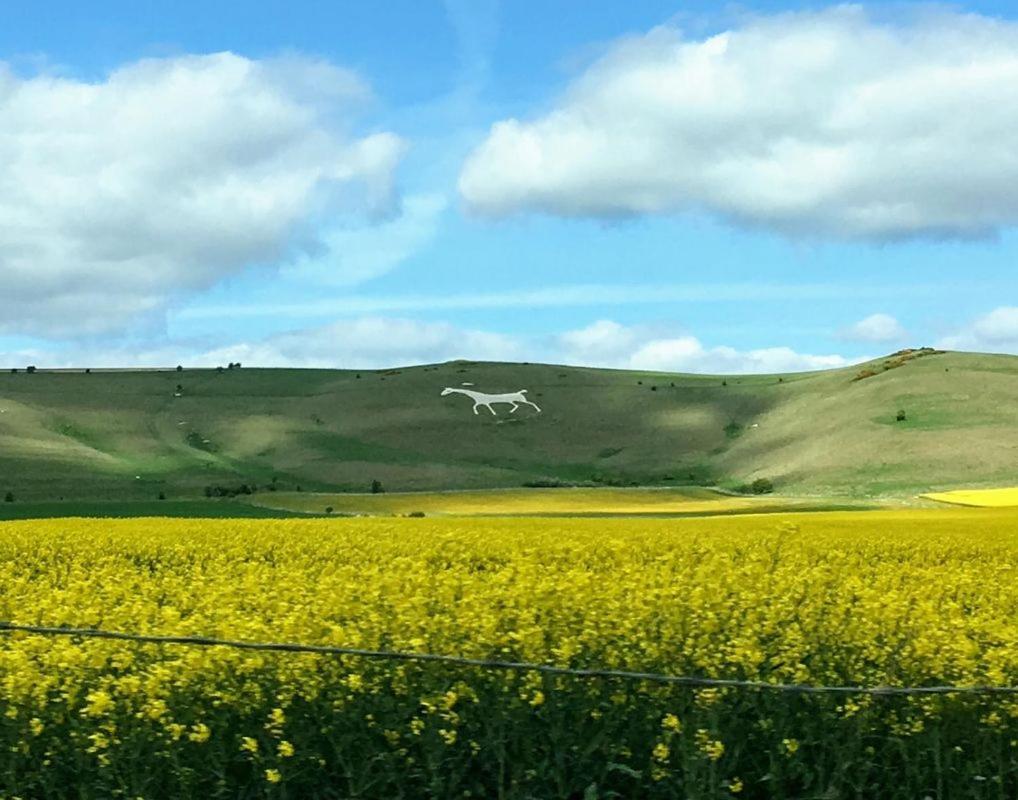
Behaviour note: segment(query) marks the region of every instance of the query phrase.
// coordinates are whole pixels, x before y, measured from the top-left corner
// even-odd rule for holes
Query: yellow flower
[[[675,714],[670,713],[665,715],[661,724],[663,729],[675,732],[681,731],[681,723],[679,719]]]
[[[277,752],[280,757],[285,758],[292,757],[295,751],[294,747],[289,741],[283,740],[277,745]]]
[[[81,712],[83,716],[96,717],[104,715],[109,711],[114,708],[115,704],[112,698],[106,691],[100,690],[90,691],[86,696],[86,706]]]
[[[453,745],[456,741],[457,737],[457,731],[455,730],[439,729],[438,733],[441,737],[446,745],[449,746]]]
[[[785,750],[788,755],[794,755],[798,750],[800,745],[797,739],[786,738],[782,740],[782,744]]]
[[[741,779],[736,777],[731,779],[728,783],[728,787],[729,791],[733,794],[738,794],[742,792],[744,785]]]
[[[268,782],[273,784],[278,783],[282,780],[282,776],[279,770],[275,769],[266,769],[264,775],[265,773],[265,778]]]
[[[652,752],[652,757],[658,761],[666,761],[670,755],[670,749],[666,743],[658,742],[655,746]]]
[[[537,707],[541,705],[545,702],[545,696],[543,692],[537,689],[534,693],[529,702],[530,706]]]
[[[206,742],[210,736],[210,730],[204,723],[198,723],[192,727],[188,735],[188,739],[193,742],[200,743]]]
[[[243,737],[240,749],[251,753],[252,754],[257,754],[259,750],[259,746],[258,741],[250,737]]]
[[[725,747],[723,742],[716,739],[712,739],[709,733],[706,729],[698,729],[695,736],[695,740],[698,748],[707,758],[713,761],[719,760],[725,751]]]

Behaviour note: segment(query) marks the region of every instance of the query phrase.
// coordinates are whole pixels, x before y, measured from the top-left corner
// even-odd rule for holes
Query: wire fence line
[[[464,657],[429,653],[282,642],[263,642],[196,636],[140,634],[91,628],[32,625],[0,621],[0,632],[114,640],[146,644],[221,647],[245,650],[342,656],[383,660],[439,663],[459,666],[573,677],[630,680],[704,688],[733,688],[801,694],[827,694],[884,696],[965,694],[1004,695],[1018,695],[1018,686],[963,686],[945,685],[923,686],[867,686],[853,685],[831,686],[672,675],[657,673],[612,669],[562,667],[532,662]]]

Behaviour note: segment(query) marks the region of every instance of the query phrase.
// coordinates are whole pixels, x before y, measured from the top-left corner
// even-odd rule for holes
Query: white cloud
[[[818,355],[799,353],[787,347],[773,347],[742,351],[726,346],[707,347],[692,335],[668,336],[652,328],[641,326],[628,327],[609,320],[601,320],[585,328],[560,334],[556,342],[558,353],[556,359],[565,363],[660,371],[707,373],[767,373],[817,370],[844,366],[852,362],[839,355]]]
[[[376,368],[445,361],[458,358],[501,361],[522,359],[522,350],[515,339],[496,333],[460,328],[445,322],[425,322],[408,319],[370,317],[337,322],[322,327],[277,335],[256,343],[235,345],[200,354],[191,363],[209,366],[236,361],[261,366]]]
[[[1003,306],[995,309],[975,319],[968,325],[937,342],[937,346],[945,349],[1018,354],[1018,307]]]
[[[5,301],[0,307],[0,329],[53,335],[113,330],[137,315],[160,308],[170,298],[205,287],[252,264],[274,263],[328,246],[315,237],[319,222],[346,213],[384,213],[391,207],[394,169],[404,148],[400,138],[386,131],[358,137],[350,132],[355,112],[370,96],[355,74],[320,61],[295,58],[256,61],[228,53],[141,61],[122,67],[97,84],[45,75],[22,79],[0,65],[0,271]]]
[[[401,214],[375,225],[339,228],[321,233],[321,239],[325,246],[324,253],[304,254],[282,271],[285,276],[316,283],[337,286],[348,286],[364,282],[388,272],[412,255],[424,249],[436,236],[441,216],[447,206],[446,198],[439,194],[414,194],[403,199]]]
[[[496,123],[463,166],[458,187],[469,208],[492,216],[535,210],[563,216],[612,216],[651,213],[704,212],[790,234],[882,239],[921,236],[981,236],[1018,224],[1018,92],[1018,23],[929,8],[893,22],[880,22],[859,6],[840,6],[820,11],[751,17],[734,29],[702,40],[688,38],[666,26],[617,43],[572,84],[554,108],[532,121],[509,119]]]
[[[612,320],[599,320],[583,328],[565,332],[558,337],[558,344],[570,362],[589,364],[611,365],[625,360],[639,342],[639,336],[635,329],[626,327]]]
[[[885,343],[898,341],[904,338],[907,334],[904,328],[895,317],[882,313],[876,313],[856,322],[842,332],[842,338],[854,341],[874,343]]]
[[[212,367],[238,361],[248,366],[279,367],[359,368],[367,369],[440,362],[455,359],[552,363],[631,369],[707,373],[768,373],[836,368],[852,362],[842,356],[803,354],[783,346],[742,351],[728,346],[707,347],[691,335],[669,335],[655,326],[626,326],[610,320],[600,320],[584,328],[567,331],[550,338],[523,337],[461,327],[445,322],[430,322],[412,319],[370,316],[333,322],[327,325],[216,346],[194,341],[171,341],[153,345],[135,344],[82,343],[71,346],[23,346],[4,350],[0,341],[0,369],[34,363],[41,368],[86,367],[171,367],[179,363],[197,367]]]

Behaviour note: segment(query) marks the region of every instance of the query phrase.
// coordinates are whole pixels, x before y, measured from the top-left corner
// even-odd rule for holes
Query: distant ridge
[[[937,351],[922,347],[842,369],[779,375],[691,375],[528,364],[466,362],[375,370],[232,369],[48,370],[0,372],[0,498],[9,490],[17,500],[201,498],[207,491],[252,489],[365,491],[374,479],[390,490],[576,485],[717,485],[731,490],[761,477],[772,481],[777,492],[843,496],[904,495],[963,487],[1010,485],[1018,482],[1018,357]],[[442,388],[468,383],[487,393],[527,389],[544,413],[522,407],[512,415],[505,406],[474,416],[465,398],[439,397]]]

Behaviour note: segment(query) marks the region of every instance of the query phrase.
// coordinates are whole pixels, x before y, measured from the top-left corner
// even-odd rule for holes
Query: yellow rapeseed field
[[[52,520],[0,524],[0,618],[16,622],[390,649],[816,685],[1018,685],[1018,514],[1002,511],[833,513],[681,520],[460,519],[252,520]],[[994,797],[1016,796],[1018,696],[865,697],[784,695],[760,690],[712,690],[352,658],[6,634],[0,640],[0,795],[9,796],[529,797],[608,796],[714,797],[869,796]]]
[[[926,498],[941,502],[958,505],[989,508],[1018,507],[1018,487],[972,490],[958,490],[921,495]]]

